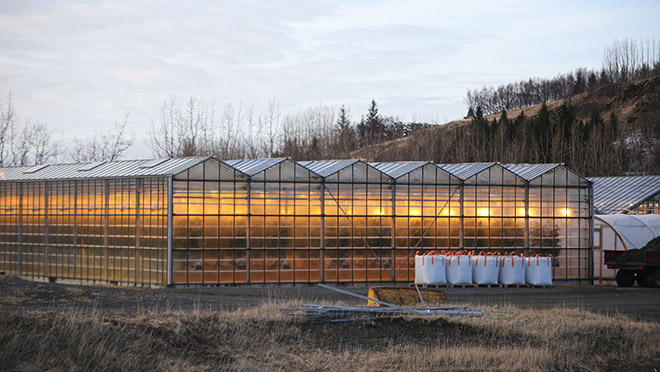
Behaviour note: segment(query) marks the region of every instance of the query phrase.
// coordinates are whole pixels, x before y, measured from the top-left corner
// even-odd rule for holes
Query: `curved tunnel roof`
[[[660,214],[635,215],[625,214],[615,214],[613,215],[595,215],[594,218],[603,222],[615,230],[618,235],[622,238],[628,249],[638,249],[643,247],[651,240],[656,237],[660,236]]]

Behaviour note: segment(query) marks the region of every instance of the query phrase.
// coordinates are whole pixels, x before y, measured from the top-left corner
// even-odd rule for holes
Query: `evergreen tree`
[[[344,105],[342,105],[339,111],[339,115],[337,121],[337,134],[340,135],[350,128],[350,119],[348,118],[348,114],[346,109]]]
[[[551,116],[546,104],[543,103],[537,117],[532,121],[532,126],[539,150],[539,157],[538,161],[545,163],[550,161],[552,143],[551,122]]]
[[[465,137],[470,139],[469,141],[470,145],[469,156],[469,161],[486,161],[489,156],[489,148],[488,143],[490,135],[490,128],[488,120],[484,117],[483,112],[480,106],[478,106],[474,115],[470,123],[472,135],[466,135]]]
[[[486,134],[488,131],[489,126],[488,121],[485,117],[484,118],[483,112],[480,106],[478,106],[474,115],[472,119],[472,125],[476,128],[479,133]]]
[[[386,136],[384,123],[378,111],[378,107],[374,99],[372,100],[366,117],[362,117],[360,124],[358,124],[358,132],[360,139],[360,143],[363,145],[370,145],[382,141]]]
[[[499,124],[499,128],[503,131],[504,137],[506,140],[510,141],[514,138],[515,134],[515,128],[514,126],[515,122],[510,120],[508,117],[506,110],[503,110],[500,117]]]
[[[575,107],[568,102],[564,102],[555,112],[553,116],[553,139],[555,152],[553,161],[567,163],[571,163],[572,154],[570,154],[571,144],[571,137],[572,129],[576,122]]]
[[[379,114],[377,105],[374,99],[372,99],[367,115],[366,120],[367,127],[373,144],[373,142],[380,142],[383,138],[383,123]]]
[[[568,102],[564,102],[556,111],[555,117],[557,128],[562,138],[568,138],[570,135],[570,131],[576,120],[575,107]]]
[[[355,143],[354,132],[349,118],[349,114],[346,108],[342,105],[339,111],[338,120],[337,118],[336,135],[335,147],[339,154],[337,155],[345,156],[349,155],[347,153],[355,149]]]

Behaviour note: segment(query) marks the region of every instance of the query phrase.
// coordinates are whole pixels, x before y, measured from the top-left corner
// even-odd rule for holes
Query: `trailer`
[[[623,264],[615,262],[618,257],[628,251],[604,250],[604,262],[608,269],[617,269],[616,278],[616,282],[619,287],[631,287],[635,281],[642,287],[649,287],[660,288],[660,251],[644,251],[643,259],[638,262],[627,262]]]

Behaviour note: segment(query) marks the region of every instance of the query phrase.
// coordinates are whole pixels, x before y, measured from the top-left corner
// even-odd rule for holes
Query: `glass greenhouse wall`
[[[660,214],[660,192],[659,192],[643,202],[634,208],[629,214]]]
[[[440,165],[427,162],[371,163],[355,160],[298,162],[288,159],[222,161],[212,158],[188,158],[27,168],[5,168],[0,173],[0,270],[25,276],[90,281],[141,284],[208,285],[254,283],[379,282],[409,282],[414,280],[414,254],[428,250],[465,250],[553,255],[555,280],[589,281],[593,279],[591,230],[592,210],[591,183],[560,164],[506,165],[495,163]]]
[[[165,179],[117,179],[113,180],[86,180],[19,182],[0,182],[0,248],[0,270],[30,277],[43,277],[108,282],[156,284],[165,282],[167,269],[167,184]]]
[[[592,196],[591,189],[583,187],[586,183],[575,173],[562,167],[529,181],[529,203],[528,224],[530,240],[528,245],[530,253],[542,253],[549,251],[557,258],[553,272],[553,278],[558,279],[588,278],[593,276],[593,259],[591,250],[585,250],[584,247],[592,247]]]

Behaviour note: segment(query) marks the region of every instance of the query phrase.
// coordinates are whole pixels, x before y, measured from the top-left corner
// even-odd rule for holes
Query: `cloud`
[[[653,16],[658,13],[658,3],[642,1],[629,3],[562,2],[484,1],[441,2],[433,1],[262,1],[105,1],[15,1],[4,4],[0,19],[0,95],[11,92],[18,111],[69,136],[83,136],[121,120],[129,112],[131,124],[138,136],[145,135],[162,102],[173,94],[183,100],[194,93],[209,103],[222,104],[241,101],[259,111],[275,96],[283,111],[296,111],[320,103],[349,106],[358,118],[374,97],[384,112],[406,119],[421,115],[454,118],[464,115],[463,97],[466,90],[538,76],[551,76],[586,64],[597,65],[603,49],[614,37],[645,36],[658,28]]]

